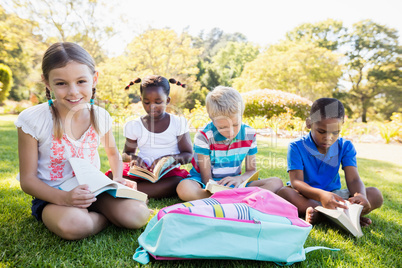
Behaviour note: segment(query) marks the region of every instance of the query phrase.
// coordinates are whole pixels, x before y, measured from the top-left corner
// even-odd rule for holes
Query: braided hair
[[[175,78],[170,78],[169,80],[164,77],[157,75],[150,75],[148,76],[147,76],[141,80],[141,78],[137,78],[130,82],[125,88],[125,90],[127,90],[133,85],[137,83],[141,83],[140,86],[140,91],[141,95],[146,88],[151,87],[162,87],[164,92],[168,97],[170,93],[170,85],[169,83],[175,84],[184,88],[186,88],[186,84],[182,84],[181,82],[174,79]]]

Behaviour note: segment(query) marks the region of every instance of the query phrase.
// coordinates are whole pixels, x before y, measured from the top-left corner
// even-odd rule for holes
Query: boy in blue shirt
[[[353,144],[349,141],[339,137],[345,114],[343,105],[339,100],[331,98],[322,98],[315,101],[312,106],[309,117],[306,121],[307,128],[311,129],[310,133],[289,144],[287,160],[291,187],[284,187],[279,190],[278,194],[296,206],[300,216],[304,215],[307,222],[313,224],[321,220],[318,213],[314,208],[319,205],[329,209],[342,208],[347,208],[343,203],[344,199],[363,206],[362,216],[381,206],[383,201],[382,193],[376,188],[372,187],[366,188],[359,176],[356,163],[356,152]],[[341,186],[339,168],[341,164],[345,174],[347,189],[340,190]],[[366,226],[372,223],[369,218],[361,217],[361,225]]]
[[[239,92],[232,88],[228,87],[219,86],[207,95],[206,102],[206,107],[208,114],[212,121],[205,126],[202,130],[197,133],[194,139],[194,157],[192,161],[193,167],[190,173],[191,177],[182,180],[177,187],[178,196],[184,201],[188,201],[210,197],[210,193],[205,188],[206,183],[211,179],[216,181],[221,185],[237,187],[248,178],[256,171],[256,161],[255,154],[257,153],[256,130],[242,123],[242,117],[244,110],[244,104],[241,96]],[[247,186],[252,186],[264,188],[275,192],[282,188],[283,184],[279,178],[274,177],[272,178],[255,181],[250,182]],[[241,175],[243,159],[245,162],[245,173]]]

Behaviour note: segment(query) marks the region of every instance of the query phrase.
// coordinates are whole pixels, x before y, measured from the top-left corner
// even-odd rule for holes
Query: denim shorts
[[[42,213],[45,206],[49,204],[49,202],[41,200],[42,199],[33,198],[32,202],[32,206],[31,207],[32,214],[38,221],[42,221]]]

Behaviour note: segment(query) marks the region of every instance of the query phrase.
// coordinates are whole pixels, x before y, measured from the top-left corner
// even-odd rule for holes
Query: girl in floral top
[[[83,48],[76,44],[66,42],[56,43],[49,47],[45,53],[42,64],[42,78],[46,86],[47,103],[40,104],[25,110],[19,116],[15,123],[18,129],[19,157],[20,169],[19,178],[22,190],[33,197],[32,206],[32,213],[38,221],[42,220],[48,229],[64,239],[73,240],[80,239],[97,233],[106,227],[109,222],[121,227],[136,229],[145,225],[149,216],[149,211],[145,203],[136,200],[115,198],[105,193],[96,196],[90,192],[87,185],[80,185],[70,191],[62,191],[58,187],[65,181],[75,176],[68,158],[82,158],[87,160],[96,167],[100,169],[100,161],[97,149],[101,142],[104,147],[112,170],[114,175],[113,180],[131,187],[136,188],[135,182],[128,182],[122,178],[122,162],[112,132],[112,119],[106,110],[93,104],[98,76],[92,57]],[[51,100],[51,91],[54,95],[55,100]]]

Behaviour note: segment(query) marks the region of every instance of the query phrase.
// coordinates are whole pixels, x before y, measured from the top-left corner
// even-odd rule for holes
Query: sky
[[[369,18],[375,22],[398,30],[400,37],[400,44],[402,44],[402,0],[384,0],[380,1],[366,0],[335,0],[331,1],[323,0],[249,0],[245,1],[210,0],[195,1],[185,0],[153,1],[139,0],[117,0],[114,5],[114,12],[123,13],[127,21],[123,23],[114,17],[114,26],[121,32],[109,41],[105,43],[105,47],[111,55],[118,55],[122,53],[126,45],[136,36],[150,27],[155,28],[171,28],[180,34],[186,27],[191,35],[197,35],[203,30],[207,33],[213,28],[218,27],[226,33],[232,33],[239,32],[245,35],[249,41],[264,47],[275,43],[284,38],[286,33],[302,23],[313,23],[325,20],[329,18],[342,21],[346,27],[351,27],[353,23]]]

